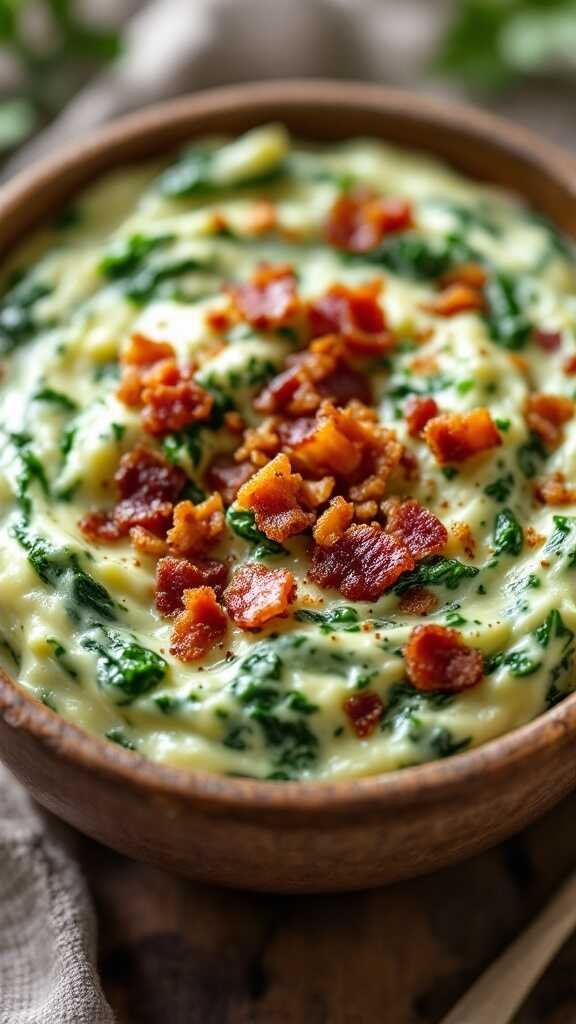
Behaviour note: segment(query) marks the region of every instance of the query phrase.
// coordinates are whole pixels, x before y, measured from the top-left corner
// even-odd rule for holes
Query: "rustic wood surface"
[[[201,886],[129,860],[87,840],[82,840],[82,860],[98,913],[100,932],[100,968],[106,994],[121,1024],[377,1024],[436,1024],[476,977],[532,917],[576,863],[576,794],[520,835],[479,857],[424,878],[359,894],[307,897],[270,896],[235,892]],[[576,937],[566,945],[515,1020],[515,1024],[574,1024],[576,1020]]]

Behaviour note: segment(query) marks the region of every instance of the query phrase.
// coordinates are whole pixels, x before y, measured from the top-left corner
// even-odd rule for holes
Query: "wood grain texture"
[[[532,821],[573,788],[576,782],[576,696],[569,698],[536,721],[488,745],[444,761],[368,779],[330,784],[266,783],[186,772],[147,762],[140,757],[82,732],[33,700],[0,671],[0,756],[40,803],[82,831],[123,852],[204,881],[246,888],[291,892],[356,889],[422,873],[478,852]],[[432,151],[470,173],[516,189],[567,231],[576,234],[576,175],[571,157],[522,129],[479,112],[376,86],[309,81],[234,87],[176,101],[127,118],[23,174],[0,193],[0,243],[6,248],[104,169],[165,151],[194,135],[209,132],[236,132],[269,120],[282,120],[298,136],[335,139],[364,133]]]
[[[300,1024],[437,1024],[475,979],[529,922],[576,863],[576,797],[572,797],[519,836],[468,862],[419,879],[368,892],[336,896],[295,897],[251,895],[202,886],[128,860],[86,841],[82,850],[82,860],[97,907],[100,925],[100,970],[106,994],[122,1024]],[[568,942],[515,1018],[515,1024],[573,1024],[576,1019],[576,936]]]

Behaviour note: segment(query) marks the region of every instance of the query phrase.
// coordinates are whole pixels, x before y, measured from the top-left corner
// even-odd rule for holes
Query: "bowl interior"
[[[38,223],[68,202],[76,191],[110,168],[169,152],[188,140],[207,133],[235,134],[267,121],[283,121],[294,135],[317,141],[372,136],[437,155],[467,174],[515,191],[566,232],[576,235],[576,163],[565,153],[522,129],[477,111],[374,86],[321,82],[277,82],[221,89],[168,103],[128,117],[21,174],[0,194],[0,242],[3,253]],[[522,760],[576,728],[576,695],[541,718],[504,737],[448,761],[432,763],[383,776],[333,784],[259,782],[210,776],[153,764],[83,732],[57,716],[18,689],[4,673],[0,672],[0,711],[15,724],[56,748],[62,757],[109,775],[120,775],[140,786],[205,797],[230,807],[253,804],[273,810],[332,809],[335,813],[374,809],[384,793],[391,804],[425,800],[432,790],[440,797],[465,780],[467,785],[483,785],[507,764],[509,770],[521,771]]]

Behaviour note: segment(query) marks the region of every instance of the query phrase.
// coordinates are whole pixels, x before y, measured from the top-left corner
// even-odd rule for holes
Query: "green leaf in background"
[[[0,150],[9,149],[22,143],[32,132],[36,125],[37,119],[33,104],[30,100],[22,98],[6,99],[0,102]]]
[[[435,70],[459,79],[473,89],[489,92],[497,92],[520,78],[552,68],[555,72],[563,65],[576,69],[576,0],[461,0],[435,61]]]

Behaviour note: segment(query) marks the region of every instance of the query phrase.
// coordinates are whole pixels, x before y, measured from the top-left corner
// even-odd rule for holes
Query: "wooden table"
[[[82,858],[99,916],[101,973],[106,994],[121,1024],[377,1024],[436,1024],[475,978],[529,920],[576,862],[576,794],[527,831],[484,855],[431,876],[370,892],[319,897],[288,897],[229,892],[198,885],[126,859],[88,841],[83,842]],[[516,1019],[516,1024],[576,1024],[576,936],[562,951]]]

